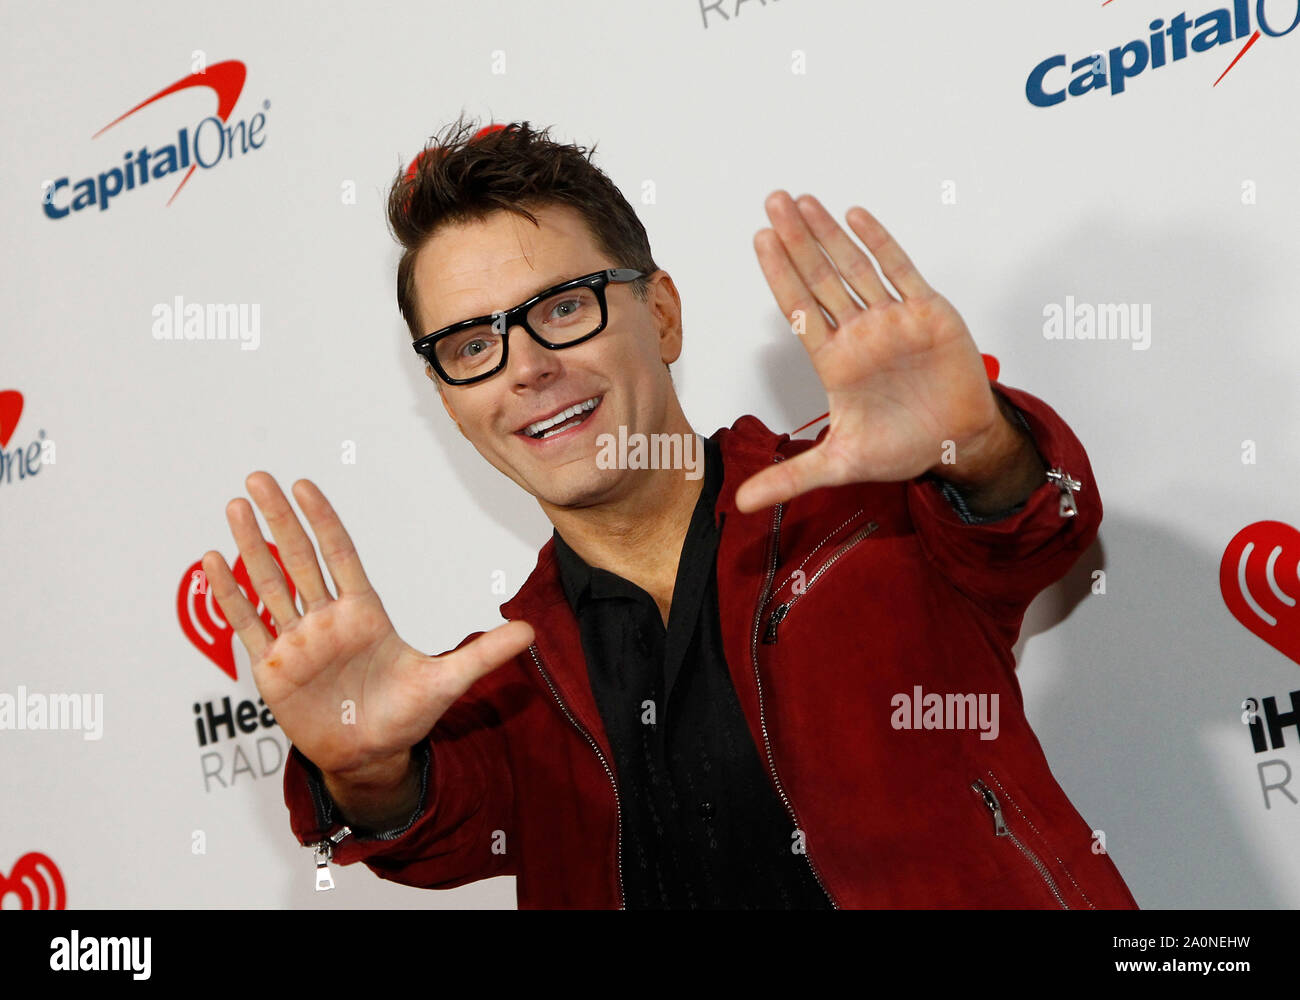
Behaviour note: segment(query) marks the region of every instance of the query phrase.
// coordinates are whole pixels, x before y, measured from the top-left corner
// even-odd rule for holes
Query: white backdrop
[[[339,511],[403,639],[434,652],[500,622],[497,607],[522,584],[551,528],[532,500],[488,465],[453,428],[415,358],[393,297],[396,249],[383,224],[383,197],[395,172],[462,108],[485,123],[525,119],[588,147],[636,208],[683,297],[686,348],[673,373],[688,419],[704,435],[748,412],[787,432],[826,409],[805,351],[784,325],[751,248],[769,191],[814,192],[839,218],[855,202],[874,210],[1001,365],[1000,380],[1046,399],[1087,446],[1106,508],[1099,539],[1068,578],[1034,602],[1018,650],[1027,711],[1062,787],[1096,829],[1142,907],[1300,907],[1300,725],[1257,754],[1241,702],[1273,697],[1282,713],[1300,682],[1295,606],[1273,602],[1291,646],[1266,642],[1234,618],[1219,588],[1220,562],[1237,532],[1262,520],[1300,526],[1296,316],[1299,145],[1291,128],[1300,32],[1259,39],[1217,85],[1246,36],[1132,76],[1122,94],[1098,89],[1044,109],[1026,99],[1030,71],[1053,54],[1075,61],[1148,36],[1150,21],[1213,11],[1174,0],[895,4],[843,0],[551,2],[24,4],[0,4],[3,216],[0,381],[0,696],[85,693],[102,698],[101,739],[80,731],[0,730],[0,880],[37,852],[61,873],[68,907],[514,907],[512,878],[435,893],[385,883],[360,866],[335,870],[336,891],[314,893],[312,856],[291,837],[281,791],[284,738],[276,726],[199,746],[193,705],[258,698],[239,642],[233,680],[185,636],[176,597],[187,568],[209,548],[237,557],[222,511],[253,469],[317,482]],[[196,68],[235,60],[247,74],[228,120],[256,131],[258,146],[196,171],[173,198],[181,172],[52,219],[43,206],[71,207],[76,182],[120,166],[127,150],[158,149],[215,112],[212,88],[186,87],[95,133]],[[1044,311],[1071,303],[1150,307],[1149,342],[1048,339]],[[182,303],[244,305],[257,341],[157,339],[155,312]],[[1260,529],[1280,546],[1294,597],[1300,534]],[[1280,32],[1296,14],[1296,0],[1265,0],[1267,23]],[[0,881],[0,903],[18,906],[22,891]]]

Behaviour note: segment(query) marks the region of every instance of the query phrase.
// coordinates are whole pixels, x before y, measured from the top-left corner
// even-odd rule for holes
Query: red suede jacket
[[[858,484],[816,490],[780,506],[746,514],[735,509],[734,492],[752,473],[809,448],[813,442],[775,435],[752,415],[717,433],[726,472],[715,515],[721,527],[716,576],[725,656],[751,735],[791,821],[791,839],[836,907],[1136,908],[1122,877],[1056,781],[1025,715],[1012,652],[1029,601],[1066,572],[1097,534],[1103,510],[1084,448],[1060,417],[1039,398],[995,382],[992,386],[1021,411],[1044,460],[1079,481],[1076,517],[1060,517],[1058,486],[1044,481],[1018,513],[989,524],[967,524],[929,480]],[[617,908],[622,906],[619,794],[611,751],[590,686],[577,622],[562,589],[552,541],[548,540],[528,581],[500,610],[505,619],[526,619],[537,632],[533,647],[476,683],[432,729],[425,809],[413,824],[391,839],[365,839],[323,819],[325,810],[295,749],[285,765],[285,796],[294,833],[303,845],[329,844],[336,863],[363,862],[381,877],[414,886],[445,889],[492,876],[515,875],[519,908]],[[974,705],[980,694],[998,707],[998,730],[976,728]]]

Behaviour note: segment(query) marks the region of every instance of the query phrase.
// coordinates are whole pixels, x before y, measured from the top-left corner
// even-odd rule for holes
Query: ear
[[[649,284],[648,305],[655,318],[659,333],[661,359],[666,366],[677,360],[681,354],[683,334],[680,296],[670,275],[661,269],[659,279]]]

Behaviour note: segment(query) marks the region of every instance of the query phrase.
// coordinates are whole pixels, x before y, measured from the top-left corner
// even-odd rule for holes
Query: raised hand
[[[752,477],[741,486],[735,499],[740,510],[754,510],[793,498],[818,487],[870,481],[898,482],[932,471],[956,481],[980,468],[982,457],[1006,453],[1011,430],[993,392],[980,353],[964,321],[950,303],[930,287],[895,240],[869,211],[855,206],[845,215],[850,226],[878,261],[902,300],[888,292],[870,258],[810,194],[794,202],[785,191],[773,192],[765,208],[775,228],[758,231],[753,242],[765,277],[785,317],[802,333],[801,338],[828,396],[830,425],[821,443]],[[945,441],[952,441],[958,465],[940,465]]]
[[[256,686],[290,741],[334,783],[373,787],[398,783],[410,759],[409,749],[425,737],[447,708],[479,678],[527,648],[533,637],[532,627],[521,621],[506,623],[442,658],[425,655],[404,642],[397,634],[379,598],[370,585],[348,533],[319,489],[306,479],[294,483],[294,493],[314,532],[338,594],[334,597],[325,586],[313,546],[275,480],[266,472],[255,472],[245,482],[269,526],[286,569],[302,599],[305,613],[300,614],[262,535],[250,505],[241,498],[227,504],[226,515],[254,588],[273,616],[278,634],[274,639],[239,588],[220,553],[209,550],[201,561],[217,604],[249,653]]]

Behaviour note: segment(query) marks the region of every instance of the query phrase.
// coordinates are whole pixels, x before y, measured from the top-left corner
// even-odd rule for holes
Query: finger
[[[322,576],[314,547],[290,505],[272,476],[263,472],[256,472],[249,476],[246,484],[259,507],[277,545],[281,561],[288,576],[302,597],[305,610],[310,611],[332,600]]]
[[[794,329],[802,331],[800,339],[811,354],[825,343],[831,332],[831,325],[818,303],[800,279],[779,237],[772,229],[759,230],[754,239],[754,246],[767,282],[784,316]]]
[[[300,617],[287,587],[283,574],[271,554],[263,536],[252,508],[246,500],[238,497],[226,506],[227,519],[249,576],[249,581],[257,596],[271,613],[279,631],[289,627]]]
[[[852,289],[868,307],[879,307],[896,301],[881,280],[874,264],[813,195],[802,195],[796,203],[815,238],[825,247],[837,269]]]
[[[766,210],[798,273],[806,286],[831,316],[837,329],[861,312],[863,307],[850,295],[839,272],[827,257],[809,229],[802,215],[788,193],[783,190],[771,193],[765,203]]]
[[[440,666],[440,681],[457,699],[480,678],[526,650],[535,639],[535,632],[527,622],[515,620],[493,629],[457,650],[438,659]]]
[[[738,488],[735,498],[737,509],[747,513],[781,503],[822,486],[836,485],[838,481],[834,475],[824,445],[817,445],[792,459],[777,464],[749,478]]]
[[[242,592],[221,554],[210,550],[202,558],[201,563],[211,591],[226,621],[235,632],[248,652],[251,662],[256,663],[264,650],[274,641],[253,605]]]
[[[869,212],[860,206],[853,206],[846,215],[847,221],[878,261],[885,275],[905,300],[929,297],[935,293],[917,270],[910,259],[881,223]]]
[[[361,596],[369,593],[372,589],[352,540],[332,506],[314,483],[305,478],[294,483],[294,492],[316,535],[321,552],[339,595]]]

